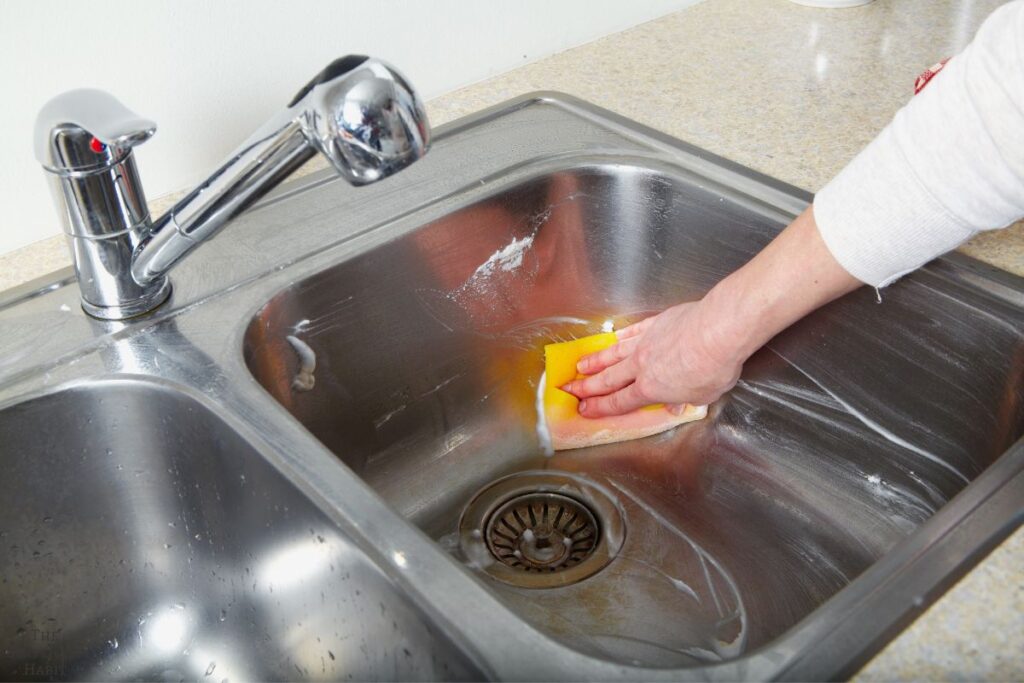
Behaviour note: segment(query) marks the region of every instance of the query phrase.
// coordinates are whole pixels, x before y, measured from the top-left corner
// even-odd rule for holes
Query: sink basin
[[[780,335],[748,362],[740,384],[712,408],[707,419],[649,439],[544,457],[537,437],[535,403],[543,343],[625,324],[677,301],[695,299],[756,252],[808,204],[810,195],[566,95],[542,93],[522,97],[438,130],[429,155],[393,178],[355,189],[326,170],[280,186],[174,269],[171,299],[153,314],[119,323],[85,317],[73,273],[63,272],[0,296],[0,678],[26,679],[693,680],[829,680],[848,676],[1020,523],[1024,490],[1024,281],[961,256],[946,257],[881,292],[855,291]]]
[[[492,594],[534,628],[587,656],[624,665],[683,668],[732,660],[771,644],[906,539],[988,468],[1024,433],[1024,312],[1012,302],[951,278],[949,265],[937,264],[882,292],[859,291],[827,307],[777,338],[748,363],[738,387],[715,405],[707,419],[649,439],[544,457],[537,438],[535,403],[544,342],[595,333],[608,319],[620,326],[676,302],[698,298],[723,276],[746,261],[785,224],[787,216],[735,189],[665,166],[596,158],[535,175],[287,287],[260,309],[244,336],[245,361],[260,385],[394,508],[467,566]],[[490,553],[487,525],[501,503],[523,494],[546,494],[553,517],[562,493],[591,512],[597,541],[611,548],[611,560],[586,576],[524,561],[522,534],[543,522],[509,519],[503,549]],[[315,385],[297,387],[301,359],[295,340],[315,357]]]
[[[0,411],[0,546],[0,677],[11,680],[101,680],[406,679],[467,677],[464,660],[318,508],[258,454],[257,450],[199,400],[164,386],[136,380],[92,382],[22,402]]]

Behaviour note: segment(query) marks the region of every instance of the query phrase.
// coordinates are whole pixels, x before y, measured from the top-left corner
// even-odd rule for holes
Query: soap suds
[[[383,426],[395,416],[406,409],[406,405],[402,404],[395,408],[374,419],[373,424],[375,429],[379,429]]]
[[[739,630],[730,641],[716,640],[713,646],[718,655],[722,657],[735,657],[744,650],[747,638],[748,619],[745,606],[736,582],[720,563],[679,528],[641,498],[619,482],[609,480],[609,484],[636,504],[665,530],[673,534],[689,546],[696,556],[701,565],[706,590],[710,594],[721,624],[735,619],[739,619]],[[716,588],[716,579],[720,579],[729,594],[721,597]],[[682,587],[672,582],[677,588],[686,592]],[[693,587],[685,586],[693,592]],[[722,605],[727,598],[727,603]]]
[[[293,335],[289,335],[285,338],[293,347],[299,359],[299,367],[298,372],[293,379],[291,386],[298,391],[308,391],[314,388],[315,382],[314,372],[316,367],[316,354],[310,346],[300,339]]]
[[[535,235],[531,235],[518,239],[514,238],[512,242],[495,252],[482,264],[478,267],[469,280],[471,281],[478,277],[483,278],[489,277],[496,269],[505,272],[511,272],[522,265],[525,251],[531,247],[534,241]]]
[[[459,373],[439,383],[429,390],[423,393],[419,398],[424,398],[439,391],[453,382],[462,377],[464,373]]]
[[[544,403],[544,398],[546,383],[546,372],[542,372],[538,384],[536,402],[537,420],[536,429],[540,444],[541,450],[546,457],[550,457],[554,455],[554,451],[550,431],[547,424]]]
[[[971,481],[957,469],[937,456],[905,440],[872,420],[837,395],[801,368],[771,347],[766,347],[776,355],[800,373],[827,394],[853,416],[859,420],[866,426],[891,442],[919,455],[938,465],[953,474],[966,484]]]
[[[634,557],[622,555],[622,560],[637,563],[649,569],[666,580],[676,589],[690,597],[699,604],[703,604],[701,598],[691,586],[682,580],[672,576],[650,562]],[[707,578],[707,573],[705,568],[705,578]]]

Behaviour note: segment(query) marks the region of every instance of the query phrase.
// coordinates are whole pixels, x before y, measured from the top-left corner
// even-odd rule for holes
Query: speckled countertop
[[[532,90],[560,90],[580,97],[784,181],[814,192],[840,170],[885,124],[910,95],[915,76],[927,66],[962,49],[986,15],[1003,2],[999,0],[878,0],[864,7],[839,10],[812,9],[781,0],[708,0],[696,6],[562,53],[446,95],[427,103],[430,117],[435,126]],[[858,673],[858,680],[1024,680],[1024,529],[1018,530]],[[0,291],[69,264],[62,237],[43,241],[0,258]],[[963,247],[969,255],[1024,276],[1024,222],[1007,229],[982,235]],[[152,202],[155,212],[170,199]]]

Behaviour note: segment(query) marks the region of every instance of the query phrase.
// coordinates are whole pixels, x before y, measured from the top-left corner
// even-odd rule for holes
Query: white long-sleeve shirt
[[[1024,0],[1015,0],[994,11],[984,22],[971,44],[959,55],[953,58],[862,152],[816,195],[813,212],[821,235],[834,257],[853,277],[879,288],[970,239],[980,231],[1005,227],[1024,216]]]

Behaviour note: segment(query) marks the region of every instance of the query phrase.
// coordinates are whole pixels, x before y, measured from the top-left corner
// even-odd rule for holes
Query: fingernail
[[[587,406],[587,401],[585,400],[579,402],[579,411],[582,412],[587,409],[586,408]]]
[[[582,360],[577,363],[577,371],[584,374],[589,364],[587,361],[582,361]]]

